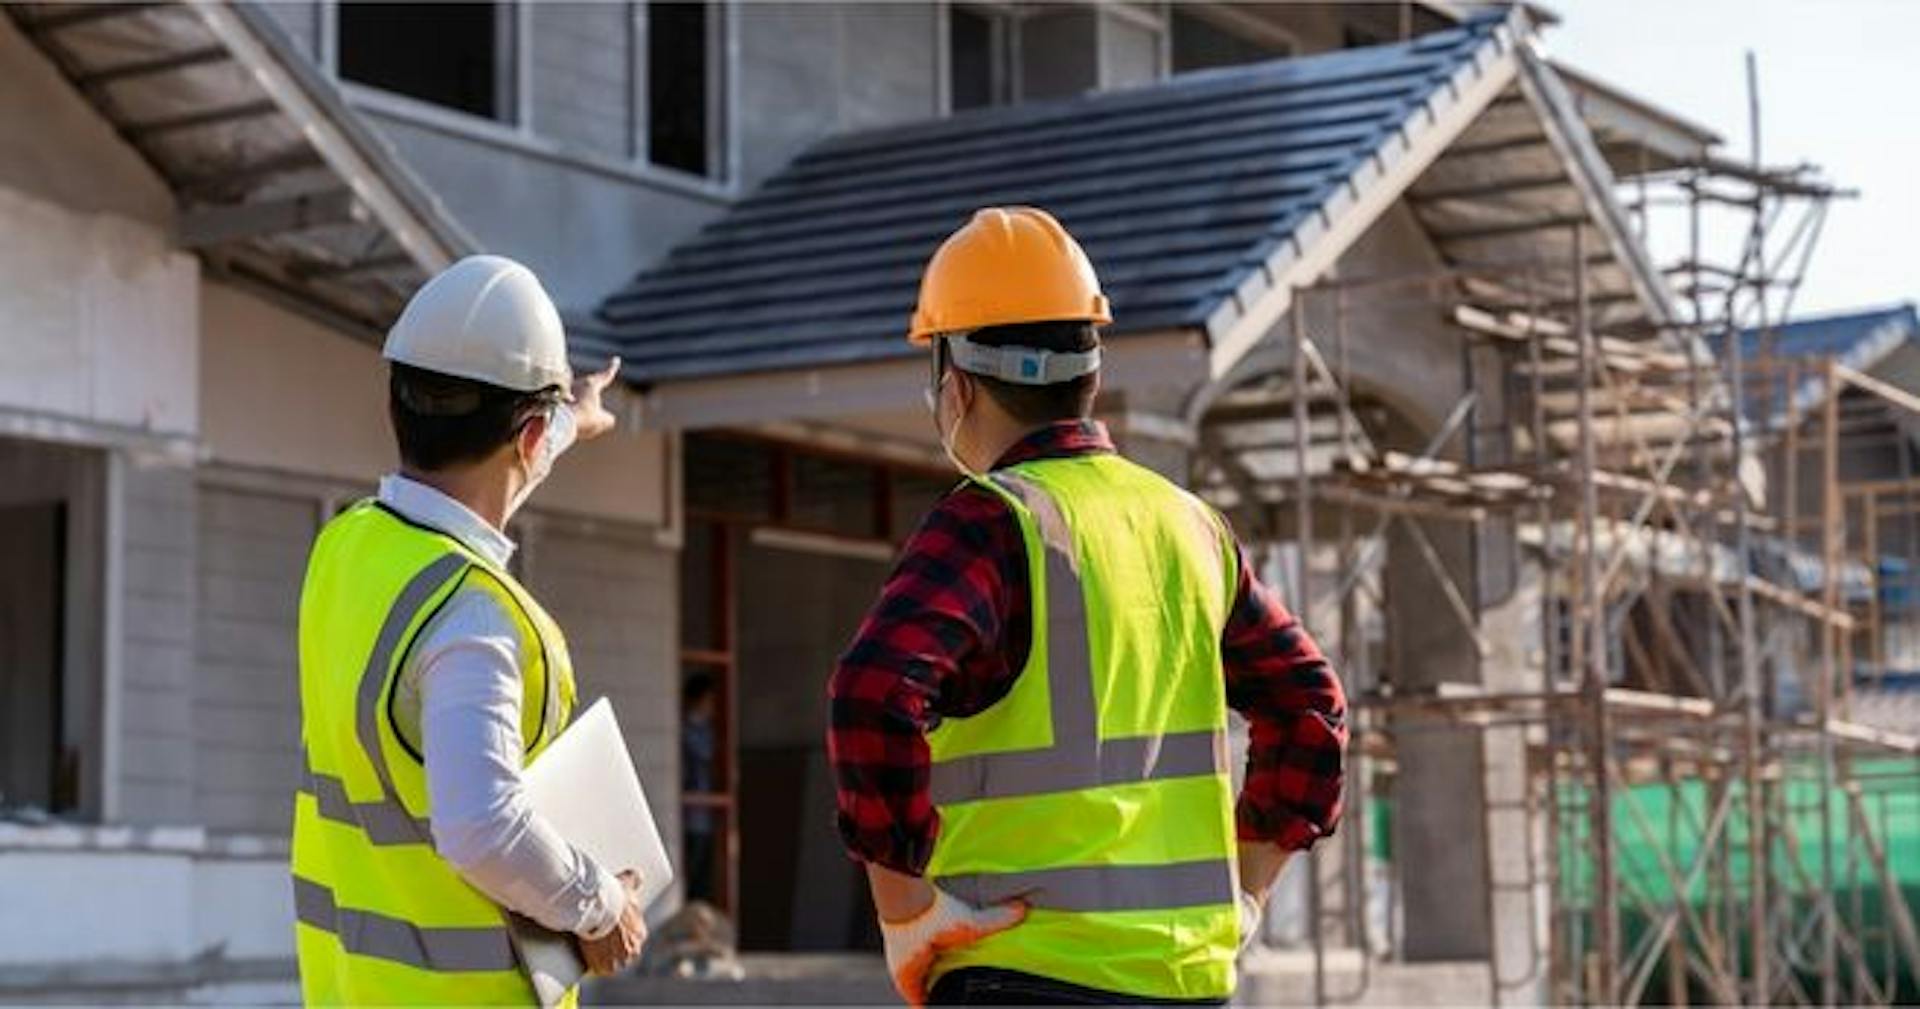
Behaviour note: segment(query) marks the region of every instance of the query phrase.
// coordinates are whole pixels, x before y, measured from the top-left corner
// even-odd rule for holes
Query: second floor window
[[[338,72],[342,78],[484,118],[511,122],[514,108],[511,50],[511,7],[498,3],[409,3],[343,2],[338,6],[337,37]]]
[[[1282,41],[1255,37],[1250,33],[1235,30],[1203,11],[1176,6],[1171,9],[1170,21],[1172,70],[1176,73],[1249,63],[1292,55],[1292,47]]]
[[[704,176],[712,173],[713,69],[712,54],[716,23],[711,3],[651,2],[646,6],[647,120],[647,159],[654,164]]]
[[[1009,73],[1012,25],[1004,12],[991,8],[954,5],[949,8],[948,49],[950,106],[953,111],[1005,103],[1012,98]]]

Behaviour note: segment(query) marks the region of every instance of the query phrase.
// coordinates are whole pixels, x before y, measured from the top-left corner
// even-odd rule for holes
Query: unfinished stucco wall
[[[82,213],[108,213],[160,227],[169,227],[174,211],[172,195],[133,150],[129,148],[8,19],[0,18],[0,186]],[[0,226],[0,236],[12,229]]]
[[[204,329],[199,366],[199,383],[220,393],[206,398],[202,413],[203,435],[213,463],[279,471],[369,486],[398,465],[386,413],[386,367],[373,344],[344,335],[236,288],[210,281],[200,289]],[[602,438],[578,446],[565,456],[533,498],[534,506],[591,517],[651,525],[663,524],[668,513],[667,440],[663,432],[636,430],[629,424]],[[611,400],[618,409],[624,394],[615,391]]]
[[[723,198],[658,185],[486,132],[466,130],[369,108],[365,113],[395,145],[404,160],[486,250],[521,260],[532,268],[564,309],[588,309],[718,214]]]
[[[163,234],[152,226],[107,213],[81,212],[8,188],[0,189],[0,319],[0,350],[9,366],[0,370],[0,409],[175,435],[192,435],[197,415],[195,260],[169,249]]]

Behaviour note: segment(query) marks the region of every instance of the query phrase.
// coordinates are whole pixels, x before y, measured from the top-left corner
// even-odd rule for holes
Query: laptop
[[[523,781],[531,806],[566,839],[611,873],[634,869],[641,877],[640,903],[647,908],[670,888],[675,875],[610,703],[601,697],[576,719],[523,773]],[[551,931],[520,915],[508,914],[515,946],[543,1007],[557,1005],[569,989],[586,977],[587,970],[573,935]]]

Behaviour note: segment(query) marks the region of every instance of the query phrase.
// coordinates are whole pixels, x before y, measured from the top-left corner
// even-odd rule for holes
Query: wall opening
[[[717,28],[716,14],[710,3],[653,3],[647,5],[648,159],[655,164],[702,176],[714,174],[712,154],[715,112],[712,52]]]
[[[0,812],[90,817],[98,815],[99,670],[101,639],[104,460],[99,452],[0,438],[0,599]]]
[[[1236,65],[1291,56],[1292,47],[1277,40],[1256,39],[1230,29],[1194,11],[1175,6],[1170,13],[1172,71],[1177,73]]]
[[[950,108],[955,111],[1005,103],[1010,100],[1011,90],[1008,72],[1011,24],[1003,14],[984,9],[955,5],[948,9],[949,26],[948,52]]]
[[[827,680],[889,570],[900,532],[913,528],[950,478],[749,437],[714,434],[687,439],[688,534],[682,554],[682,788],[686,894],[725,910],[737,924],[742,949],[769,951],[826,951],[879,947],[863,873],[844,854],[834,823],[834,788],[825,753]]]
[[[512,7],[502,3],[397,3],[345,2],[338,5],[337,38],[337,66],[342,78],[481,117],[505,121],[513,121]]]

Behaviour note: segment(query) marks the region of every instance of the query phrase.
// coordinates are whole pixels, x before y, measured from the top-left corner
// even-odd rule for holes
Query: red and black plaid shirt
[[[1031,636],[1029,570],[1018,520],[1002,498],[982,488],[963,485],[940,501],[913,537],[830,682],[829,756],[836,776],[839,829],[852,856],[905,873],[920,875],[932,854],[940,823],[929,794],[930,752],[923,733],[938,718],[974,715],[1003,697],[1026,662]],[[1222,641],[1227,702],[1251,723],[1251,748],[1237,814],[1239,837],[1301,849],[1334,829],[1342,795],[1346,703],[1340,683],[1313,641],[1272,591],[1254,577],[1242,551],[1237,596]],[[1056,424],[1028,435],[1000,460],[997,469],[1033,460],[1115,451],[1104,425],[1089,421]]]

